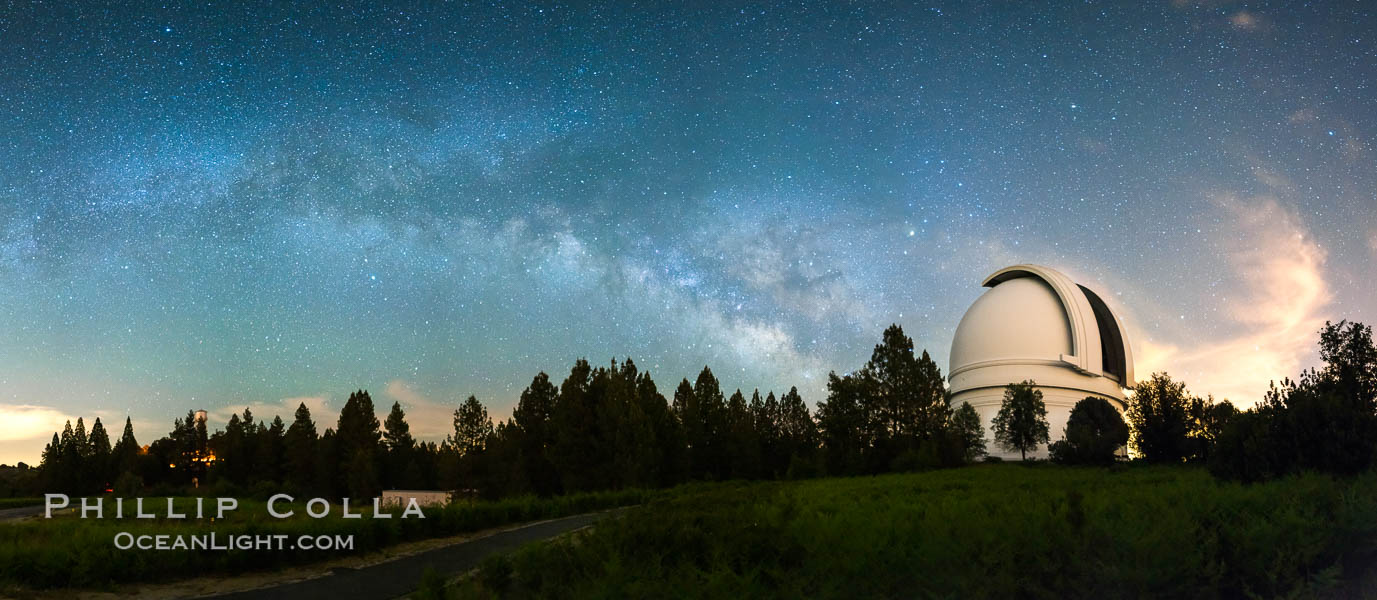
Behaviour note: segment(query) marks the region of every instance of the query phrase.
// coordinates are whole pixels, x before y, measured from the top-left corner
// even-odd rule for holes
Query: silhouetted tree
[[[382,489],[378,475],[381,452],[380,437],[380,426],[372,400],[368,392],[364,390],[358,390],[350,395],[341,411],[335,430],[335,450],[337,458],[337,482],[354,497],[367,498],[375,496]],[[358,470],[366,462],[371,466],[365,471]]]
[[[995,441],[1006,451],[1019,450],[1022,460],[1026,460],[1026,453],[1049,441],[1049,427],[1046,418],[1046,410],[1041,391],[1036,389],[1034,381],[1029,380],[1021,383],[1006,385],[1001,408],[992,422],[995,434]]]
[[[760,477],[761,450],[752,414],[741,390],[737,389],[728,400],[726,406],[724,451],[729,460],[728,477],[746,479]]]
[[[285,449],[285,424],[280,417],[275,415],[273,420],[268,426],[260,422],[257,429],[255,441],[254,470],[250,480],[255,481],[278,482],[282,481],[284,470],[283,466]]]
[[[1052,444],[1049,449],[1052,460],[1065,464],[1091,464],[1102,465],[1114,463],[1118,449],[1127,444],[1129,435],[1128,427],[1116,408],[1103,398],[1090,396],[1076,403],[1073,407],[1066,425],[1064,439]]]
[[[132,474],[137,472],[140,449],[134,434],[131,420],[128,416],[122,434],[112,451],[112,460],[114,473],[118,476],[126,473]]]
[[[383,436],[384,444],[388,451],[394,453],[407,453],[414,447],[415,441],[411,435],[409,425],[406,421],[405,414],[399,403],[395,402],[384,424],[384,431]]]
[[[387,466],[383,479],[391,488],[413,489],[419,486],[422,478],[414,460],[415,441],[411,434],[404,412],[399,402],[395,402],[384,424],[383,442],[386,455],[385,462]]]
[[[481,452],[485,447],[494,429],[493,423],[485,407],[479,402],[475,396],[470,395],[453,414],[453,432],[452,443],[461,455],[471,455]]]
[[[1221,477],[1254,481],[1309,470],[1344,475],[1359,473],[1370,468],[1377,453],[1377,349],[1373,342],[1370,328],[1362,324],[1343,321],[1337,324],[1328,322],[1320,332],[1320,354],[1325,366],[1302,373],[1299,381],[1284,380],[1280,385],[1274,384],[1259,405],[1232,418],[1220,436],[1210,460],[1211,471]]]
[[[284,478],[286,482],[302,491],[310,489],[316,484],[315,477],[317,458],[317,431],[309,410],[304,403],[300,403],[294,414],[293,422],[286,431],[283,439],[286,471]]]
[[[1191,399],[1188,409],[1189,430],[1188,435],[1188,460],[1194,462],[1208,462],[1222,432],[1232,418],[1238,414],[1238,410],[1227,400],[1216,403],[1211,396],[1204,399],[1197,397]]]
[[[658,390],[649,373],[642,373],[637,376],[635,383],[637,402],[641,413],[650,425],[652,433],[652,468],[650,484],[664,486],[672,485],[680,481],[684,467],[684,444],[682,432],[677,421],[671,412],[666,399]]]
[[[530,489],[541,496],[558,493],[561,488],[559,475],[549,457],[550,448],[553,444],[553,432],[551,426],[551,418],[558,396],[558,390],[543,371],[533,378],[531,383],[522,393],[513,414],[514,434],[518,439],[521,473],[527,480]]]
[[[782,445],[787,455],[784,475],[791,478],[809,477],[817,475],[819,440],[818,427],[796,387],[792,387],[780,400],[780,422],[779,427]]]
[[[872,440],[867,424],[868,420],[862,402],[864,383],[861,379],[849,376],[842,377],[829,372],[827,400],[818,403],[817,422],[823,448],[827,472],[833,476],[862,473],[867,463],[866,459]]]
[[[95,487],[102,490],[113,483],[115,476],[112,472],[111,457],[112,449],[108,435],[100,419],[96,418],[88,437],[89,448],[86,468],[84,469],[86,476]]]
[[[1134,387],[1134,394],[1128,399],[1127,420],[1132,430],[1132,441],[1135,452],[1144,460],[1154,463],[1180,463],[1192,456],[1189,438],[1191,430],[1190,406],[1195,399],[1189,394],[1184,383],[1174,381],[1164,372],[1153,373],[1148,380],[1138,382]]]
[[[976,411],[970,404],[963,402],[960,408],[953,412],[950,418],[950,429],[953,435],[959,440],[963,453],[963,457],[966,462],[972,462],[980,459],[986,452],[986,440],[984,434],[984,428]]]

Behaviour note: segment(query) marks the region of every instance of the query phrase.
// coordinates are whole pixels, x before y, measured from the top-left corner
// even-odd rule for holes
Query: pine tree
[[[646,487],[654,484],[656,477],[656,449],[654,428],[637,397],[636,379],[638,372],[633,361],[628,358],[619,366],[614,359],[608,369],[599,369],[592,392],[598,397],[596,404],[600,408],[603,440],[607,447],[599,452],[611,460],[594,472],[593,480],[598,488]]]
[[[743,478],[747,479],[759,477],[760,467],[761,446],[757,435],[753,416],[741,390],[737,389],[727,401],[725,417],[725,453],[729,460],[729,476],[733,478]]]
[[[549,453],[554,441],[551,419],[558,396],[558,389],[551,383],[547,374],[541,371],[533,378],[531,383],[522,393],[513,414],[513,425],[520,450],[520,471],[526,479],[531,490],[540,495],[550,495],[560,492],[559,475],[550,459]]]
[[[872,440],[869,424],[873,422],[868,416],[862,400],[864,396],[864,380],[849,375],[840,377],[835,372],[829,373],[827,399],[818,404],[817,419],[828,474],[835,476],[858,474],[864,472]]]
[[[280,417],[275,415],[270,425],[259,424],[255,437],[255,469],[251,480],[272,482],[276,483],[282,481],[284,472],[285,430],[285,424]]]
[[[309,410],[304,403],[300,403],[294,414],[294,420],[284,435],[284,451],[287,470],[285,479],[289,483],[303,490],[310,488],[315,483],[314,476],[317,459],[316,452],[317,432]]]
[[[650,423],[653,431],[654,457],[654,484],[662,486],[673,485],[681,480],[684,464],[684,448],[683,435],[678,422],[672,413],[665,397],[659,393],[657,387],[649,373],[641,373],[635,381],[637,400],[642,412]]]
[[[970,404],[963,402],[960,408],[952,413],[950,429],[960,442],[966,463],[978,460],[986,453],[986,441],[983,427],[978,414]]]
[[[413,456],[416,442],[410,433],[409,425],[406,421],[404,412],[398,402],[395,402],[384,424],[384,441],[387,457],[385,462],[388,466],[383,478],[392,488],[411,489],[419,486],[419,476],[415,471]]]
[[[91,449],[84,424],[83,419],[79,417],[76,424],[72,442],[83,459],[91,455]]]
[[[454,433],[452,439],[452,443],[462,456],[477,454],[483,450],[494,431],[494,425],[485,407],[477,400],[475,396],[471,395],[461,404],[460,408],[454,411],[453,420]]]
[[[606,369],[593,369],[585,359],[578,359],[561,385],[559,396],[553,412],[554,444],[550,457],[560,474],[562,486],[566,492],[598,489],[611,483],[607,480],[613,445],[611,432],[606,421],[608,410],[602,405],[606,395]]]
[[[97,417],[88,436],[88,460],[87,475],[90,482],[102,490],[113,483],[114,477],[111,467],[111,446],[109,437],[99,417]]]
[[[472,394],[460,406],[454,413],[453,420],[454,432],[449,442],[454,454],[455,468],[454,481],[460,488],[481,488],[488,474],[484,468],[483,455],[495,432],[493,422],[486,409]]]
[[[696,379],[692,391],[692,411],[685,411],[689,421],[684,424],[689,446],[689,458],[693,476],[699,478],[723,479],[730,473],[730,467],[724,448],[726,406],[719,382],[706,365]]]
[[[757,388],[753,393],[748,407],[751,414],[754,435],[759,446],[760,458],[759,472],[757,476],[780,477],[787,466],[781,456],[780,416],[778,403],[772,391],[763,400]]]
[[[415,442],[410,433],[409,426],[405,419],[405,414],[398,402],[395,402],[384,424],[385,431],[383,435],[384,443],[390,453],[408,453],[414,446]]]
[[[115,479],[124,474],[136,474],[140,449],[134,434],[131,419],[127,417],[122,435],[112,451],[112,459]]]
[[[779,401],[779,428],[781,439],[783,461],[787,463],[784,474],[792,479],[816,474],[816,464],[819,441],[818,427],[796,387],[792,387]]]
[[[377,474],[379,470],[381,431],[373,403],[367,391],[360,389],[350,395],[341,411],[335,430],[334,448],[336,457],[334,477],[339,487],[355,497],[365,498],[375,496],[380,490]],[[365,462],[372,466],[366,471],[355,473],[354,469]]]

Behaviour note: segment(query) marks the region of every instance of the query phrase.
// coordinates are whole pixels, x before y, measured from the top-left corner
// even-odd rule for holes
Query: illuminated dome
[[[1068,414],[1075,403],[1088,396],[1103,397],[1122,410],[1124,406],[1124,388],[1133,383],[1132,357],[1121,322],[1099,295],[1054,269],[1035,265],[1018,265],[999,270],[985,279],[983,285],[989,288],[968,310],[957,327],[951,348],[949,377],[954,407],[964,402],[976,409],[987,429],[986,441],[994,441],[990,422],[999,410],[1005,385],[1031,379],[1037,384],[1047,408],[1051,442],[1062,438]],[[1007,453],[989,442],[990,455],[1016,457],[1018,453]],[[1046,457],[1046,448],[1041,448],[1029,456]]]

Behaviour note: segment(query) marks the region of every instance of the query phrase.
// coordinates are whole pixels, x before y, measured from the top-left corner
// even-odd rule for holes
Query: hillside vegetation
[[[1377,561],[1377,477],[1370,473],[1351,480],[1305,474],[1253,485],[1217,481],[1202,469],[1181,467],[1094,469],[1014,465],[990,465],[938,472],[784,482],[724,484],[667,496],[585,533],[491,559],[456,592],[463,597],[641,597],[670,595],[708,598],[769,597],[1126,598],[1303,597],[1344,592],[1364,582],[1369,590],[1377,580],[1363,571]]]

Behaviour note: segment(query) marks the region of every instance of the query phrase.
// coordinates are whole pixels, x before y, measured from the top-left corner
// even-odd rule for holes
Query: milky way
[[[592,9],[562,5],[470,4],[146,7],[13,3],[0,10],[0,360],[0,414],[14,423],[0,438],[0,461],[33,460],[60,418],[132,415],[145,444],[191,407],[222,415],[249,405],[285,415],[305,400],[327,416],[356,387],[411,409],[422,437],[443,436],[453,404],[474,393],[502,418],[536,371],[561,377],[578,356],[599,363],[630,354],[665,390],[709,364],[728,388],[800,389],[810,404],[823,399],[826,373],[859,367],[885,326],[896,321],[945,368],[952,333],[986,273],[1019,261],[1049,264],[1095,287],[1125,315],[1141,373],[1165,368],[1198,390],[1249,404],[1274,379],[1313,364],[1315,330],[1326,318],[1377,321],[1377,88],[1377,18],[1361,4],[1118,3],[976,8],[957,3],[926,9],[774,3],[735,7]]]

